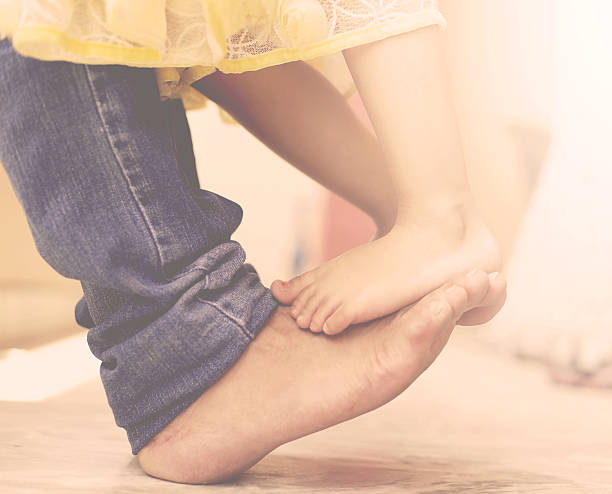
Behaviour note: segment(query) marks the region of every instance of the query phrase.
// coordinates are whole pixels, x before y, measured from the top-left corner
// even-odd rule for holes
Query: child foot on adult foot
[[[385,236],[357,247],[285,283],[277,279],[271,286],[272,294],[283,304],[292,305],[291,314],[301,328],[332,335],[339,333],[350,325],[365,322],[386,315],[414,302],[443,284],[475,269],[481,269],[490,273],[500,270],[501,260],[498,245],[478,215],[463,206],[455,206],[442,214],[427,212],[413,215],[413,219],[401,221]]]

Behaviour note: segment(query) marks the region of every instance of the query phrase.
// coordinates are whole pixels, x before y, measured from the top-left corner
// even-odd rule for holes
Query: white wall
[[[553,113],[556,90],[556,67],[555,50],[557,6],[555,0],[441,0],[440,5],[448,23],[445,31],[448,65],[470,179],[485,218],[502,245],[506,258],[510,255],[515,237],[527,203],[535,170],[543,161]],[[526,159],[530,153],[535,159]]]

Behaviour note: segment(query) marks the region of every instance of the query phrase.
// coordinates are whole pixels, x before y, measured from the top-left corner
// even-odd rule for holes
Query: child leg
[[[382,164],[384,157],[376,137],[356,116],[341,93],[320,73],[305,62],[299,61],[238,74],[225,74],[218,71],[194,83],[194,87],[221,106],[270,149],[322,185],[355,205],[371,217],[377,226],[379,235],[387,233],[394,224],[396,209],[392,180],[386,165]]]
[[[345,50],[344,55],[384,152],[398,193],[399,209],[398,222],[412,221],[414,214],[435,214],[457,205],[469,205],[471,198],[455,114],[441,50],[439,28],[432,26]]]
[[[286,285],[276,284],[272,291],[281,302],[293,304],[293,314],[300,326],[333,334],[341,331],[351,324],[379,317],[419,298],[448,280],[478,266],[490,272],[498,270],[501,263],[498,246],[477,213],[468,183],[449,87],[443,68],[438,28],[430,27],[346,50],[345,57],[371,119],[386,158],[380,166],[388,166],[395,185],[398,203],[396,224],[386,236],[352,250],[325,264],[296,278]]]

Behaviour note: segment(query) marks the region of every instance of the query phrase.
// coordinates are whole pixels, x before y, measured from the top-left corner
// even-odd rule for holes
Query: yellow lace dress
[[[155,67],[161,98],[182,98],[187,109],[203,106],[207,98],[190,86],[192,82],[217,70],[229,73],[237,73],[297,60],[306,60],[320,71],[346,96],[354,90],[352,80],[340,52],[344,49],[429,25],[445,23],[434,0],[0,0],[0,37],[10,37],[16,51],[23,55],[45,60],[60,60],[92,64],[118,64],[143,67]]]

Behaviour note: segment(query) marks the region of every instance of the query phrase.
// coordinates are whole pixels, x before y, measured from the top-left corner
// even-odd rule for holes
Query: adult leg
[[[117,66],[90,66],[58,62],[44,62],[18,56],[7,39],[0,42],[0,158],[24,208],[40,254],[62,275],[82,281],[85,297],[77,306],[78,322],[91,328],[88,337],[91,350],[101,361],[101,375],[117,424],[126,429],[134,454],[230,368],[274,310],[277,303],[259,281],[253,268],[244,264],[244,250],[229,238],[242,219],[239,205],[196,186],[193,155],[184,112],[179,101],[160,103],[154,71]]]

